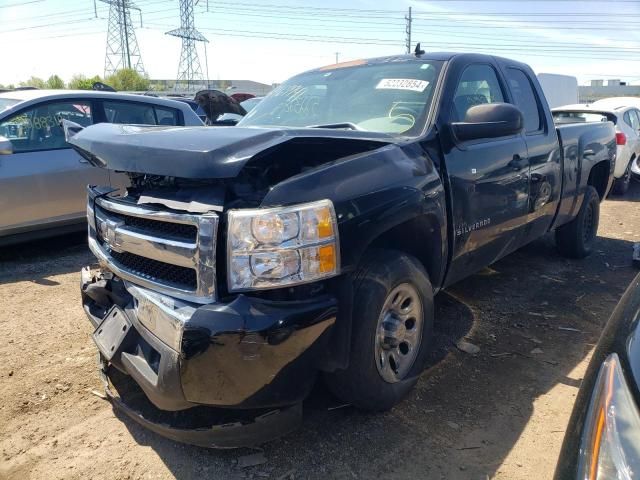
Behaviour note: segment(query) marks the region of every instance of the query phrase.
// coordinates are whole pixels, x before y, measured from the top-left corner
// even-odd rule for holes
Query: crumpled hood
[[[85,128],[67,139],[74,149],[94,165],[111,170],[186,178],[234,178],[251,158],[267,149],[295,139],[333,138],[361,142],[379,141],[382,146],[394,142],[393,136],[377,133],[345,130],[241,127],[169,127],[122,125],[102,123]]]

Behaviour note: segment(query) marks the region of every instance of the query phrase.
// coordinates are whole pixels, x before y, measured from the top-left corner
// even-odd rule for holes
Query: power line
[[[39,3],[41,3],[45,1],[43,0],[32,0],[30,1],[22,2],[11,4],[4,5],[0,5],[0,8],[4,8],[19,7],[30,4]]]

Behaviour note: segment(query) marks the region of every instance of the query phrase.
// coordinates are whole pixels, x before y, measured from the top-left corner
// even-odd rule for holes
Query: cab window
[[[61,120],[66,119],[86,127],[93,123],[92,110],[90,102],[74,101],[65,101],[42,104],[18,113],[0,123],[0,134],[12,141],[14,153],[33,151],[69,148],[64,137],[64,132],[60,124]]]
[[[495,70],[492,66],[484,64],[477,64],[469,66],[464,70],[457,87],[453,102],[453,107],[451,117],[454,122],[463,121],[469,108],[480,104],[499,103],[504,102],[504,97]]]
[[[510,89],[513,94],[515,105],[522,111],[524,119],[525,133],[534,133],[540,131],[543,126],[543,122],[538,99],[534,91],[530,80],[523,71],[515,68],[506,68],[506,76]]]

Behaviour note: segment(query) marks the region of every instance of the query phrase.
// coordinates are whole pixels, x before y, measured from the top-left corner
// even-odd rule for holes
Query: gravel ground
[[[218,451],[182,445],[163,439],[115,415],[109,403],[90,392],[102,390],[95,368],[95,348],[90,338],[91,328],[79,305],[79,268],[93,261],[80,235],[0,249],[0,478],[20,479],[91,478],[114,479],[269,478],[273,479],[342,478],[551,479],[574,399],[587,363],[604,322],[636,272],[631,265],[631,244],[640,241],[640,184],[635,184],[627,197],[604,202],[596,253],[586,260],[568,261],[555,252],[552,238],[541,239],[458,284],[437,297],[438,349],[412,396],[386,414],[366,414],[349,407],[333,409],[339,403],[319,385],[305,405],[305,419],[299,431],[257,449]],[[452,345],[462,337],[481,348],[474,356],[458,350]],[[261,464],[243,468],[249,454]]]

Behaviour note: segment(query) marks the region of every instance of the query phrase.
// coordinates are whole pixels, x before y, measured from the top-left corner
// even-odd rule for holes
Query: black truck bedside
[[[553,230],[560,252],[575,259],[589,255],[598,229],[599,205],[611,186],[616,147],[612,123],[591,123],[556,127],[536,77],[528,66],[508,59],[475,54],[421,53],[338,64],[303,73],[280,85],[233,128],[185,128],[98,124],[69,134],[68,142],[94,166],[127,173],[132,183],[124,192],[101,186],[88,187],[89,246],[100,262],[100,270],[82,270],[83,307],[94,326],[106,386],[115,403],[136,420],[170,438],[210,447],[231,447],[260,442],[290,431],[300,419],[301,405],[320,373],[336,396],[365,410],[380,411],[393,407],[411,390],[424,368],[432,335],[435,293]]]

